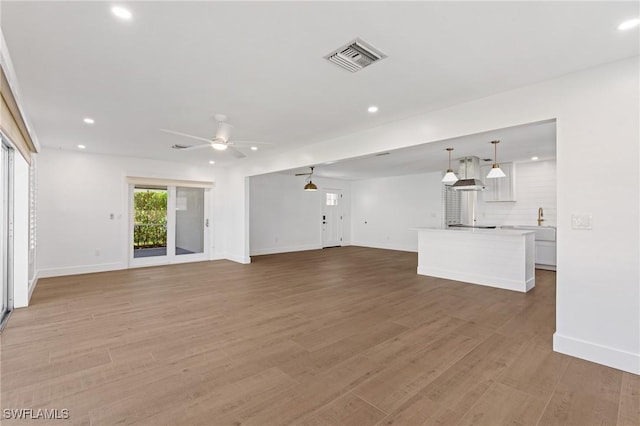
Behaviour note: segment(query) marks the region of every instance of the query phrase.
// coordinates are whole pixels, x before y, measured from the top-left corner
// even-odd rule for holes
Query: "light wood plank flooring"
[[[220,261],[147,268],[40,280],[29,309],[16,310],[1,337],[1,408],[69,409],[71,419],[50,424],[132,425],[438,425],[640,425],[640,377],[552,352],[552,342],[555,320],[555,272],[537,271],[535,290],[525,294],[416,275],[417,254],[355,247],[256,257],[250,266]]]

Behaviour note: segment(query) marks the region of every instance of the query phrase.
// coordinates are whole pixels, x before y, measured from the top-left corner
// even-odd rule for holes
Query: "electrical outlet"
[[[579,230],[592,230],[592,215],[588,214],[572,214],[572,229]]]
[[[114,220],[115,216],[114,213],[110,213],[109,218],[110,220]]]

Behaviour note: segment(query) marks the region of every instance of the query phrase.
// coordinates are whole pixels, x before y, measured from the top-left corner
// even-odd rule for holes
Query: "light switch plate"
[[[577,230],[592,230],[592,215],[588,214],[572,214],[572,229]]]

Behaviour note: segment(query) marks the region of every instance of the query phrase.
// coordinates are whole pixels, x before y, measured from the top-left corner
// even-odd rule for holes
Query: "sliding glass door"
[[[204,253],[205,217],[205,190],[202,188],[178,187],[176,189],[175,246],[175,252],[176,256],[181,256]]]
[[[12,151],[0,140],[0,197],[2,200],[2,205],[0,209],[0,262],[1,273],[0,306],[0,330],[9,312],[12,308],[11,291],[12,284],[10,267],[11,263],[12,233],[12,226],[11,213],[13,209],[11,193],[11,189],[12,163],[11,159]]]
[[[207,260],[208,225],[207,210],[208,189],[193,187],[144,185],[130,185],[131,225],[130,266],[141,266],[192,261]]]
[[[134,187],[133,192],[133,213],[134,217],[133,232],[133,258],[139,258],[167,256],[167,211],[168,191],[166,187]]]

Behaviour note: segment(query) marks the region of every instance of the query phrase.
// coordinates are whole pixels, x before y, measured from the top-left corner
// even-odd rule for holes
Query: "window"
[[[338,194],[334,193],[326,193],[326,205],[329,206],[337,206],[338,204]]]

